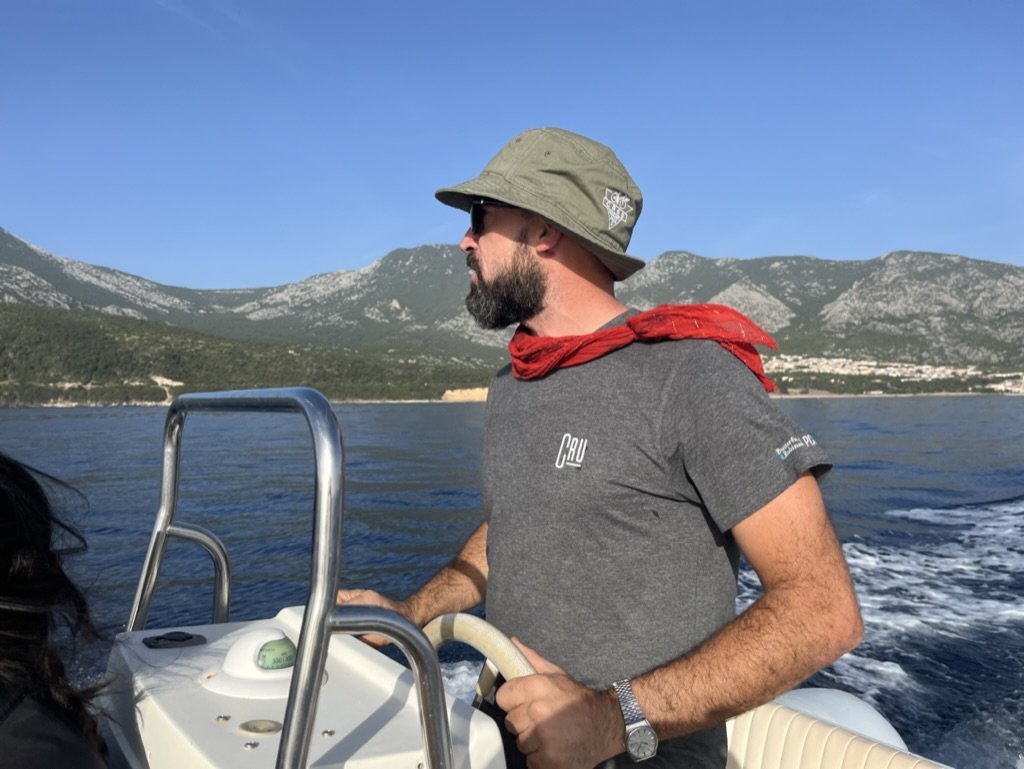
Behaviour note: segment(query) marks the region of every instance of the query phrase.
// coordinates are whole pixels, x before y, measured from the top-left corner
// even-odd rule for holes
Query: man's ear
[[[538,217],[536,226],[534,246],[537,254],[540,256],[551,256],[557,249],[564,235],[561,230],[544,218]]]

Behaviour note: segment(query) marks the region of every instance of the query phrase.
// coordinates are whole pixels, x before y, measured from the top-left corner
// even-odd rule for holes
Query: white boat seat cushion
[[[949,769],[928,759],[904,752],[773,702],[754,709],[727,722],[728,742],[728,760],[726,769]]]

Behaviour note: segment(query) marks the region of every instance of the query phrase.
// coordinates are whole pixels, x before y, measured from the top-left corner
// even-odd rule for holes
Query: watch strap
[[[616,693],[626,726],[646,720],[633,691],[629,679],[615,682],[613,686]]]

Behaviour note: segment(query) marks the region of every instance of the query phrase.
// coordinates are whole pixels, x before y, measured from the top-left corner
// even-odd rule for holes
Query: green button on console
[[[296,655],[296,647],[289,638],[281,638],[268,641],[260,647],[257,657],[257,666],[264,670],[279,670],[294,666]]]

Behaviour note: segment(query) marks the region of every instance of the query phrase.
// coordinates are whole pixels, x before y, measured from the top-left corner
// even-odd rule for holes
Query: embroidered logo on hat
[[[629,215],[634,210],[631,206],[629,197],[615,190],[606,187],[603,200],[603,204],[608,214],[608,225],[609,229],[614,229],[614,227],[627,221]]]

